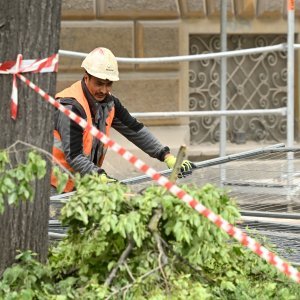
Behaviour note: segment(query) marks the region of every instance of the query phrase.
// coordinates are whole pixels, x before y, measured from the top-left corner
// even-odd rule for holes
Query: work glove
[[[117,180],[107,175],[105,171],[104,170],[100,170],[99,175],[101,183],[105,184],[110,183],[114,183],[118,182]]]
[[[192,174],[192,169],[196,169],[196,165],[190,161],[188,160],[184,160],[181,165],[180,169],[180,173],[176,176],[178,176],[178,178],[182,178]],[[172,155],[168,155],[165,159],[164,161],[167,165],[169,169],[173,169],[175,165],[176,161],[176,157]]]

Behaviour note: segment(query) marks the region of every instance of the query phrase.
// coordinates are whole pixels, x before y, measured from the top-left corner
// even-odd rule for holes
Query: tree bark
[[[15,61],[19,53],[23,55],[23,59],[32,59],[45,58],[58,52],[59,46],[60,19],[61,13],[61,0],[0,0],[0,62],[11,60]],[[17,250],[25,250],[29,249],[37,253],[40,260],[45,261],[47,256],[48,248],[48,232],[50,168],[51,164],[48,159],[47,168],[47,174],[45,178],[34,183],[35,194],[33,202],[24,202],[17,207],[6,207],[4,214],[0,216],[0,276],[6,267],[12,264]],[[1,130],[0,139],[0,149],[5,149],[16,141],[20,140],[50,152],[52,147],[53,116],[54,108],[18,79],[19,103],[18,115],[15,121],[10,117],[10,100],[12,84],[12,75],[0,75],[0,126]],[[26,73],[25,76],[51,95],[55,93],[56,73]],[[21,147],[20,153],[25,151]]]

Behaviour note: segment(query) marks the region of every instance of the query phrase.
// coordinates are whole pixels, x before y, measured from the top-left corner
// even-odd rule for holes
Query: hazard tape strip
[[[53,72],[57,72],[58,66],[58,54],[55,54],[47,58],[42,59],[30,60],[23,60],[22,54],[19,54],[16,61],[7,61],[3,63],[0,63],[0,74],[12,74],[13,78],[11,98],[11,116],[14,120],[17,118],[18,106],[18,95],[17,78],[17,74],[28,72],[38,73]]]
[[[20,74],[16,75],[27,85],[40,95],[48,102],[54,106],[79,125],[84,129],[88,130],[91,134],[124,158],[138,169],[146,174],[161,185],[170,191],[171,193],[179,198],[199,213],[208,219],[231,236],[269,263],[275,266],[280,271],[296,282],[300,284],[300,274],[297,269],[289,264],[248,236],[243,232],[229,223],[227,221],[204,206],[195,199],[165,177],[136,157],[131,153],[101,132],[95,127],[89,124],[85,120],[66,108],[25,77]]]
[[[295,9],[295,0],[288,0],[288,6],[287,4],[288,8],[288,11],[294,11]]]

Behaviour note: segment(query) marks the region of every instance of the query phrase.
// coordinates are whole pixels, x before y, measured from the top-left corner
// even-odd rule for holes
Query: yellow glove
[[[196,168],[196,165],[188,160],[184,160],[181,165],[180,172],[178,175],[178,178],[186,177],[187,176],[191,174],[192,174],[192,169]],[[165,159],[164,161],[167,165],[169,169],[173,169],[176,162],[176,157],[172,155],[168,155]]]
[[[117,181],[117,180],[113,178],[108,176],[106,173],[102,173],[101,175],[100,173],[100,179],[101,183],[105,184],[110,183],[116,183]]]

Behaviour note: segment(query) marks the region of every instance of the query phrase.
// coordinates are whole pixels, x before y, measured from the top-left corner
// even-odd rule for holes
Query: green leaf
[[[83,208],[79,206],[77,207],[76,207],[75,211],[77,212],[78,220],[81,220],[86,226],[88,223],[88,218],[87,214],[83,209]]]
[[[11,178],[7,177],[5,177],[3,183],[9,190],[13,190],[15,187],[16,186],[14,182]]]
[[[9,194],[8,199],[8,203],[9,205],[16,204],[18,197],[17,193],[11,193],[13,194]]]
[[[54,174],[57,179],[58,182],[57,191],[59,194],[63,192],[67,182],[69,178],[68,174],[61,172],[61,171],[58,167],[54,166],[52,170]]]
[[[7,152],[2,150],[1,152],[0,150],[0,171],[6,170],[5,169],[6,165],[9,163],[9,159],[7,153]]]
[[[227,281],[222,281],[221,284],[221,288],[232,292],[236,290],[236,289],[235,285],[231,282]]]

